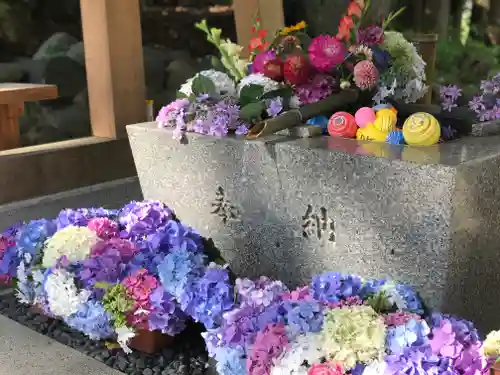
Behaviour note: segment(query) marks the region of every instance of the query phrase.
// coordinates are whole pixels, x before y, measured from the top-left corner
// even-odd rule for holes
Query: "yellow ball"
[[[380,131],[385,132],[389,132],[395,130],[397,121],[397,116],[395,112],[390,109],[380,109],[376,114],[376,119],[373,125]]]
[[[426,113],[420,112],[412,115],[406,120],[403,126],[403,135],[405,140],[408,145],[425,146],[430,146],[438,143],[441,135],[441,129],[438,121],[433,115]]]
[[[363,128],[359,128],[356,135],[356,139],[359,140],[364,140],[378,142],[385,142],[387,137],[388,133],[378,130],[373,124],[368,124],[367,126]]]

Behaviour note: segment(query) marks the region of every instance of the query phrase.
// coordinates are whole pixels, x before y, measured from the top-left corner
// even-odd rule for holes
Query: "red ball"
[[[351,138],[355,138],[357,131],[358,127],[356,124],[355,117],[347,112],[338,112],[333,114],[329,121],[328,126],[328,133],[332,136],[336,137]]]
[[[262,73],[267,77],[273,80],[278,81],[282,81],[283,79],[283,65],[284,65],[282,60],[278,58],[275,58],[268,61],[264,64],[263,71]]]
[[[287,56],[283,68],[283,73],[285,81],[290,84],[294,85],[298,85],[306,83],[308,81],[310,72],[310,65],[307,59],[303,54],[296,53],[291,55]]]

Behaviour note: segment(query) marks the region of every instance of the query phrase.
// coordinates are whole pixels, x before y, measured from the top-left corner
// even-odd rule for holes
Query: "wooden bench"
[[[57,98],[58,94],[57,87],[53,85],[10,83],[0,83],[0,151],[16,148],[20,147],[20,141],[19,118],[24,112],[24,103],[28,102],[53,99]]]

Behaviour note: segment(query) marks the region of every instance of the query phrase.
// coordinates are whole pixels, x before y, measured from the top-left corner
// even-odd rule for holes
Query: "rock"
[[[24,58],[16,62],[21,68],[23,72],[23,81],[27,83],[42,83],[43,79],[43,71],[47,63],[47,60],[35,60]]]
[[[13,63],[0,63],[0,83],[13,82],[20,82],[23,77],[24,73],[22,68],[19,64]]]
[[[66,54],[72,45],[78,43],[78,40],[72,36],[63,32],[53,34],[53,35],[42,44],[37,51],[33,56],[33,60],[38,60],[49,59],[58,56],[62,56]]]
[[[77,62],[83,66],[85,66],[85,57],[84,46],[83,42],[80,42],[73,44],[69,49],[66,54],[66,56],[72,59]]]
[[[152,369],[148,368],[144,369],[144,370],[142,374],[145,375],[153,375],[154,373]]]
[[[117,366],[120,371],[126,371],[124,370],[128,367],[128,363],[126,359],[122,357],[118,357],[116,363]]]
[[[58,132],[68,139],[78,138],[88,136],[91,134],[90,129],[90,116],[88,107],[85,105],[77,103],[72,103],[74,104],[58,109],[43,107],[42,114],[42,126],[51,126],[58,130]]]
[[[43,72],[43,83],[56,85],[58,87],[59,99],[72,99],[86,87],[86,75],[85,68],[77,62],[66,56],[58,56],[48,60]]]

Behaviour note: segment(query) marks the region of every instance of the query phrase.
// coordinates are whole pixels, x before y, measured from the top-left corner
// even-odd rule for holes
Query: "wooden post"
[[[145,86],[139,0],[80,0],[88,86],[88,91],[93,135],[98,137],[111,138],[126,138],[125,125],[146,121]]]
[[[248,47],[252,34],[251,30],[255,16],[258,14],[261,20],[262,28],[268,30],[268,34],[270,37],[285,26],[283,6],[283,0],[233,0],[233,7],[237,33],[238,43],[245,48],[245,54],[248,54]]]

